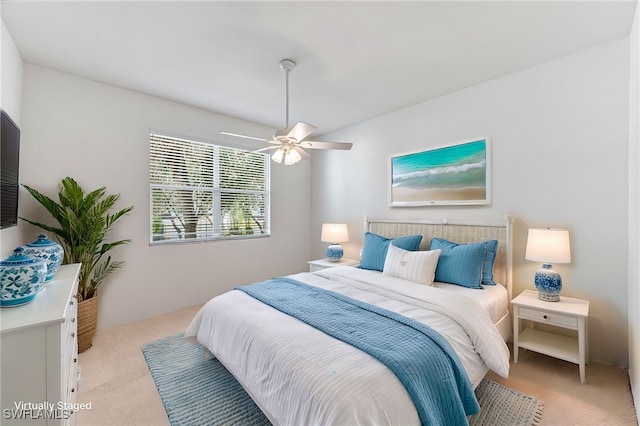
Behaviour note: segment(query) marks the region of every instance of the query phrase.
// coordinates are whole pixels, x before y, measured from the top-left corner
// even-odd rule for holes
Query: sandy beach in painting
[[[473,187],[450,189],[416,189],[397,187],[392,189],[392,201],[395,203],[421,203],[428,204],[432,201],[436,203],[442,201],[483,201],[486,197],[486,192],[484,187]]]
[[[484,203],[487,199],[487,140],[478,140],[394,157],[391,162],[392,182],[391,196],[393,205],[424,205],[442,203]]]

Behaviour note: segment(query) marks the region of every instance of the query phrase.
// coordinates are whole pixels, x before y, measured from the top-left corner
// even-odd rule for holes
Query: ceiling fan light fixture
[[[285,153],[284,160],[285,165],[292,165],[296,163],[301,160],[301,156],[297,151],[293,149],[290,149]]]
[[[284,154],[284,150],[282,148],[278,148],[272,155],[271,158],[274,162],[279,163],[281,163],[283,159]]]
[[[295,149],[291,149],[286,147],[280,147],[272,154],[271,158],[274,162],[279,163],[284,162],[285,165],[292,165],[300,161],[302,157]]]

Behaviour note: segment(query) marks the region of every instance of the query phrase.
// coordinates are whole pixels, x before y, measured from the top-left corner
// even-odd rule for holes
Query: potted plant
[[[112,260],[108,253],[115,247],[128,243],[129,239],[110,242],[105,241],[107,234],[118,220],[133,209],[133,206],[110,213],[120,196],[106,194],[106,188],[102,187],[88,193],[72,178],[67,177],[62,180],[58,196],[58,203],[30,186],[22,185],[52,216],[57,222],[59,227],[52,226],[20,217],[21,219],[54,234],[64,249],[63,264],[80,263],[78,291],[78,351],[82,352],[91,346],[97,323],[97,289],[110,274],[124,265],[123,261]]]

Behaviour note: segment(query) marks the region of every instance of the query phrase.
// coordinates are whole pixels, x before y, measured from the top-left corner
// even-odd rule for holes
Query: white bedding
[[[214,354],[239,381],[274,424],[290,425],[335,424],[420,424],[417,413],[405,388],[391,371],[376,359],[366,354],[256,300],[242,292],[234,290],[214,298],[201,309],[185,332],[185,339],[201,344]],[[495,327],[486,302],[481,302],[458,291],[449,291],[351,267],[336,267],[312,273],[294,274],[291,278],[336,292],[398,313],[427,324],[444,336],[454,348],[475,388],[490,368],[503,377],[508,377],[509,352],[504,341]]]
[[[474,298],[480,303],[484,305],[486,310],[495,324],[500,321],[508,311],[509,299],[507,289],[501,285],[482,285],[484,290],[470,289],[457,285],[439,282],[434,282],[434,286],[442,289],[446,291],[469,295]]]

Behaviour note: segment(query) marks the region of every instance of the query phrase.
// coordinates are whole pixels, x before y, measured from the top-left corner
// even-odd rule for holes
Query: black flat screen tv
[[[1,188],[0,201],[0,229],[4,229],[17,225],[18,213],[19,179],[20,129],[3,109],[0,113],[1,117],[0,122],[0,184]]]

